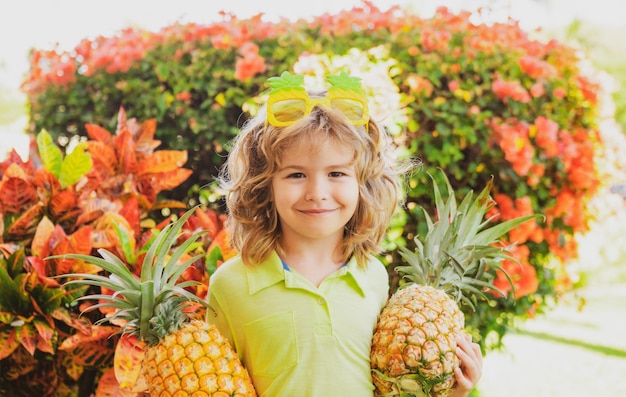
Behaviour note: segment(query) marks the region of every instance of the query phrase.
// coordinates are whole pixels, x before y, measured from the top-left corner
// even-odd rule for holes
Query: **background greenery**
[[[605,45],[593,40],[599,40],[602,35],[597,33],[597,30],[593,30],[594,34],[590,34],[586,29],[599,29],[573,24],[567,32],[558,32],[561,36],[568,40],[573,45],[578,45],[588,50],[599,69],[610,71],[624,85],[624,66],[625,62],[622,56],[620,61],[620,54],[624,55],[626,52],[622,51],[615,53],[612,50],[622,44],[620,40],[614,40],[612,44]],[[18,101],[8,93],[0,93],[2,99],[0,102],[0,114],[6,118],[6,123],[10,123],[16,120],[19,116],[23,114],[24,109],[23,104]],[[617,107],[616,116],[623,126],[624,102],[624,90],[615,92],[614,96]],[[614,30],[609,34],[609,38],[622,37],[618,35],[614,36]],[[232,121],[234,120],[217,120],[216,122]],[[150,114],[150,110],[146,110],[146,114]],[[589,36],[594,39],[589,41]],[[236,92],[232,94],[236,96]]]
[[[577,55],[568,47],[555,42],[545,44],[532,40],[514,24],[469,25],[469,13],[452,14],[444,9],[428,20],[397,11],[382,12],[366,2],[361,8],[293,23],[268,23],[257,17],[242,21],[231,15],[212,25],[172,25],[153,35],[129,28],[114,37],[80,41],[72,54],[39,49],[32,54],[31,67],[23,88],[28,96],[29,133],[47,130],[63,145],[78,135],[86,136],[84,125],[94,122],[114,132],[119,108],[123,107],[131,117],[157,119],[157,136],[166,148],[187,150],[193,175],[180,187],[167,193],[173,199],[203,200],[202,185],[212,180],[227,151],[227,145],[246,116],[253,113],[262,99],[265,78],[293,68],[296,63],[313,74],[334,72],[342,68],[367,76],[364,80],[390,120],[388,125],[401,148],[424,161],[425,172],[444,167],[459,195],[483,187],[492,175],[496,177],[494,193],[501,219],[537,212],[548,215],[544,224],[517,229],[510,239],[530,248],[517,254],[529,271],[516,274],[517,299],[495,299],[472,316],[481,344],[488,333],[504,334],[512,319],[542,308],[559,287],[560,269],[551,260],[565,262],[575,255],[574,234],[587,229],[583,207],[599,183],[591,152],[596,113],[595,86],[578,70]],[[412,245],[412,237],[423,232],[419,205],[432,212],[431,189],[424,171],[411,176],[408,206],[391,227],[388,262],[391,270],[399,261],[392,249],[397,245]],[[563,132],[556,153],[548,154],[546,143],[534,138],[535,122],[546,115]],[[527,92],[538,86],[542,92],[531,97]]]

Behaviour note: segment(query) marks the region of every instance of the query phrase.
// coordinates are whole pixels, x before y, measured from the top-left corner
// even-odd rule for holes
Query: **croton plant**
[[[0,264],[0,395],[29,396],[89,396],[97,389],[96,396],[118,396],[118,378],[114,374],[114,361],[121,369],[131,357],[132,345],[118,343],[117,326],[94,325],[107,311],[94,311],[81,316],[82,308],[95,302],[82,301],[78,307],[73,302],[88,292],[83,288],[63,289],[56,276],[71,273],[97,273],[103,269],[74,260],[43,260],[49,256],[70,253],[94,254],[96,249],[105,248],[117,254],[135,272],[155,233],[172,219],[168,214],[176,215],[186,207],[182,202],[159,200],[159,192],[177,186],[193,172],[183,167],[187,159],[185,150],[155,150],[161,143],[154,139],[156,124],[153,119],[139,123],[134,119],[128,119],[121,108],[115,134],[95,124],[86,125],[90,139],[80,141],[66,156],[43,129],[32,142],[29,158],[26,162],[13,150],[0,165]],[[192,292],[202,297],[206,294],[207,278],[223,251],[214,249],[224,238],[224,216],[206,206],[200,205],[186,223],[181,239],[199,229],[208,231],[193,250],[205,254],[202,261],[191,266],[182,278],[202,281]]]

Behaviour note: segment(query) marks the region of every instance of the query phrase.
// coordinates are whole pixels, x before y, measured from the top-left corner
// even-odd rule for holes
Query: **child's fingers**
[[[482,375],[483,358],[479,345],[471,342],[471,337],[467,338],[459,338],[457,342],[457,355],[460,360],[460,364],[459,369],[462,373],[464,377],[474,384],[476,384]]]
[[[456,383],[455,388],[458,389],[465,391],[470,391],[474,386],[473,382],[467,377],[465,375],[463,371],[459,366],[455,370],[455,375]]]

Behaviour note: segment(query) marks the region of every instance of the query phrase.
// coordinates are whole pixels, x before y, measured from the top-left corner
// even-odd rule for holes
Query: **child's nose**
[[[305,194],[305,201],[317,201],[326,200],[328,195],[328,186],[327,182],[320,178],[312,178],[307,187],[307,190]]]

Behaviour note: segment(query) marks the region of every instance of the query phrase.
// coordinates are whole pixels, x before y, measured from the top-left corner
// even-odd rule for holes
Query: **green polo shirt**
[[[366,268],[358,267],[355,258],[329,276],[317,288],[300,274],[285,267],[275,252],[268,260],[256,266],[246,267],[238,256],[226,262],[212,275],[209,286],[209,302],[208,321],[215,324],[232,344],[251,376],[258,395],[268,397],[372,397],[373,393],[370,365],[370,352],[373,333],[379,315],[388,297],[388,274],[383,264],[372,255]]]

